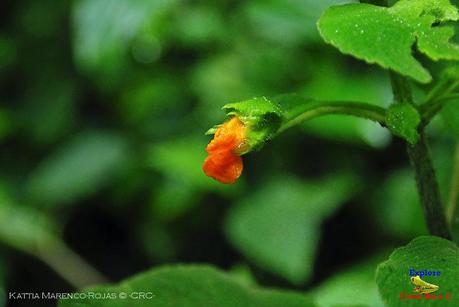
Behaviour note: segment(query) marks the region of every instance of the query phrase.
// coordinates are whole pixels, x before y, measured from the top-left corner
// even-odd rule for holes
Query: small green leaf
[[[420,136],[418,131],[418,127],[421,122],[421,118],[419,113],[411,104],[405,103],[398,104],[393,104],[388,110],[386,116],[386,123],[387,127],[391,130],[393,134],[403,138],[411,144],[413,145],[416,144]]]
[[[435,61],[440,59],[453,60],[459,60],[459,46],[448,42],[454,34],[454,28],[442,24],[451,21],[457,21],[459,17],[457,9],[447,0],[401,0],[390,8],[380,7],[368,4],[353,4],[331,7],[323,14],[318,23],[318,28],[325,41],[337,47],[341,52],[352,55],[369,63],[376,63],[385,68],[390,69],[424,83],[431,81],[431,74],[412,56],[412,47],[415,43],[420,51]]]
[[[60,307],[100,307],[104,306],[117,307],[167,307],[171,306],[182,307],[210,306],[215,307],[250,307],[254,306],[273,307],[315,307],[310,298],[300,294],[274,290],[264,290],[246,287],[231,278],[231,276],[212,267],[199,265],[174,266],[155,269],[130,278],[117,285],[87,289],[83,292],[93,292],[99,295],[108,295],[112,294],[116,297],[112,299],[62,299],[59,303]],[[134,299],[140,293],[145,293],[151,298],[141,299]]]
[[[402,306],[432,306],[432,300],[400,300],[400,294],[404,293],[408,295],[413,293],[414,286],[410,282],[409,270],[412,268],[416,271],[426,270],[442,272],[440,276],[424,276],[421,278],[425,281],[439,286],[439,291],[432,293],[436,295],[451,293],[451,300],[446,300],[438,301],[438,306],[459,306],[459,278],[459,248],[453,243],[444,239],[432,236],[423,236],[415,239],[406,246],[395,250],[392,254],[389,259],[378,266],[376,276],[376,281],[383,300],[387,306],[395,307]]]
[[[226,221],[226,232],[232,244],[248,258],[269,272],[279,275],[296,284],[302,283],[311,276],[316,249],[320,234],[320,223],[347,199],[355,190],[355,178],[347,176],[336,176],[322,182],[315,182],[305,183],[292,177],[280,177],[267,181],[260,190],[256,191],[231,208]],[[352,181],[354,186],[349,186]]]

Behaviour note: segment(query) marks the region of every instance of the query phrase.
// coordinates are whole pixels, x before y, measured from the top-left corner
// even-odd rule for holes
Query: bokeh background
[[[136,273],[165,264],[184,263],[209,263],[230,272],[243,283],[313,292],[321,306],[350,299],[381,305],[373,279],[375,264],[389,255],[393,247],[404,244],[417,235],[427,234],[403,142],[392,138],[384,128],[363,120],[333,116],[314,120],[284,133],[260,150],[244,157],[245,171],[238,183],[227,187],[204,176],[201,169],[209,136],[203,135],[208,128],[224,120],[223,104],[255,97],[294,92],[319,99],[362,101],[386,106],[392,99],[387,72],[340,54],[322,41],[314,24],[326,6],[346,2],[338,0],[153,0],[110,0],[38,1],[1,1],[0,7],[0,298],[4,305],[7,292],[66,292],[102,281],[117,282]],[[439,117],[428,129],[443,195],[447,195],[454,149],[452,135]],[[11,300],[9,306],[54,306],[54,301]],[[367,288],[368,297],[352,297],[348,294],[354,286]],[[422,96],[425,89],[416,87],[417,96]]]

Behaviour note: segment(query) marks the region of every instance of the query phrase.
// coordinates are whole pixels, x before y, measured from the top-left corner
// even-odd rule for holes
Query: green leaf
[[[405,103],[391,105],[387,112],[386,117],[386,123],[387,127],[391,130],[393,134],[403,138],[412,145],[416,144],[420,136],[418,131],[418,127],[421,122],[421,118],[419,113],[411,104]]]
[[[376,276],[376,281],[383,300],[387,306],[395,307],[400,306],[432,306],[432,300],[401,300],[400,295],[402,292],[406,294],[413,294],[414,287],[410,281],[409,269],[413,268],[417,271],[425,270],[436,271],[441,271],[441,276],[424,276],[421,278],[425,281],[439,286],[439,290],[433,294],[437,295],[451,293],[453,298],[450,301],[444,300],[438,302],[438,306],[459,306],[459,282],[458,278],[459,274],[459,248],[453,243],[444,239],[432,236],[423,236],[415,239],[406,246],[395,250],[388,260],[378,266]]]
[[[118,298],[110,299],[64,299],[59,301],[59,307],[97,307],[101,306],[120,307],[134,306],[139,307],[167,307],[171,306],[180,307],[210,306],[215,307],[250,307],[254,306],[273,307],[313,307],[311,300],[304,295],[274,290],[264,290],[246,287],[231,278],[231,276],[212,267],[199,265],[192,265],[188,266],[174,266],[155,269],[138,275],[128,279],[115,286],[109,286],[86,289],[96,293],[113,293]],[[151,299],[135,299],[134,295],[143,292],[152,294]],[[126,294],[126,299],[119,299],[120,294]]]
[[[354,306],[383,307],[384,305],[379,295],[375,279],[375,270],[378,263],[386,257],[389,253],[383,252],[371,257],[372,258],[364,262],[354,265],[344,270],[333,275],[311,291],[316,303],[319,307],[338,306]]]
[[[47,206],[51,206],[59,204],[69,203],[89,194],[96,191],[109,181],[123,166],[129,157],[126,140],[119,136],[110,133],[93,131],[80,134],[64,144],[43,161],[32,174],[28,186],[29,195],[34,201]]]
[[[450,38],[454,35],[454,28],[442,24],[451,21],[457,21],[459,17],[457,9],[447,0],[401,0],[390,8],[380,7],[368,4],[353,4],[331,7],[323,14],[318,23],[319,30],[326,42],[332,44],[345,54],[350,54],[369,63],[376,63],[384,68],[391,69],[403,75],[411,77],[417,81],[425,83],[431,81],[431,74],[412,56],[412,47],[415,43],[420,51],[435,61],[440,59],[453,60],[459,60],[459,47],[449,42]]]
[[[279,275],[296,284],[302,283],[311,276],[318,241],[320,234],[320,223],[336,209],[346,201],[355,190],[356,185],[355,178],[347,176],[336,176],[320,182],[313,182],[305,183],[292,177],[281,177],[269,180],[263,184],[261,189],[252,193],[231,208],[228,214],[225,227],[227,235],[232,244],[248,258],[264,269],[275,274]]]

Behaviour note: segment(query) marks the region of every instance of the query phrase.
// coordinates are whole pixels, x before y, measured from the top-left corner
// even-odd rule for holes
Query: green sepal
[[[265,142],[271,139],[276,133],[280,127],[282,122],[282,112],[278,105],[265,97],[257,97],[252,99],[240,102],[226,104],[223,108],[226,112],[227,116],[231,117],[236,116],[247,126],[246,145],[242,154],[259,149],[263,146]],[[214,127],[207,132],[215,132],[217,126]]]
[[[206,131],[205,135],[212,135],[216,133],[214,132],[216,132],[218,128],[222,126],[222,124],[217,124],[219,125],[214,125],[213,127]]]
[[[408,103],[400,103],[391,105],[387,111],[385,121],[387,126],[393,134],[403,138],[408,142],[413,145],[417,143],[420,137],[418,130],[418,128],[421,122],[421,117],[419,113],[415,107]]]

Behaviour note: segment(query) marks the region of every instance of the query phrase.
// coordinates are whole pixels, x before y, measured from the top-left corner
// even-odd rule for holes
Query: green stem
[[[424,133],[422,133],[419,142],[414,145],[408,145],[408,153],[412,164],[415,170],[417,185],[429,231],[433,235],[445,238],[450,240],[450,236],[442,204],[435,172],[427,145]]]
[[[395,102],[400,103],[408,103],[412,104],[413,102],[412,93],[409,81],[404,77],[395,73],[391,72],[390,75],[391,84]]]
[[[320,102],[310,103],[299,109],[291,113],[288,119],[277,132],[279,133],[302,122],[321,116],[332,114],[350,115],[374,121],[379,123],[384,126],[385,124],[385,114],[386,110],[384,108],[369,104],[356,102],[350,102],[335,101],[331,102]]]
[[[69,248],[62,242],[56,241],[44,247],[38,249],[34,254],[53,269],[57,273],[64,279],[77,289],[84,288],[93,285],[107,283],[108,281],[105,277],[98,272],[76,253]]]
[[[434,235],[448,239],[451,238],[447,224],[442,204],[435,172],[428,148],[424,131],[424,127],[420,127],[420,140],[414,145],[407,144],[407,149],[410,160],[415,170],[417,186],[424,212],[429,232]],[[402,76],[391,73],[391,80],[395,101],[399,103],[408,103],[413,104],[412,96],[408,81]]]

